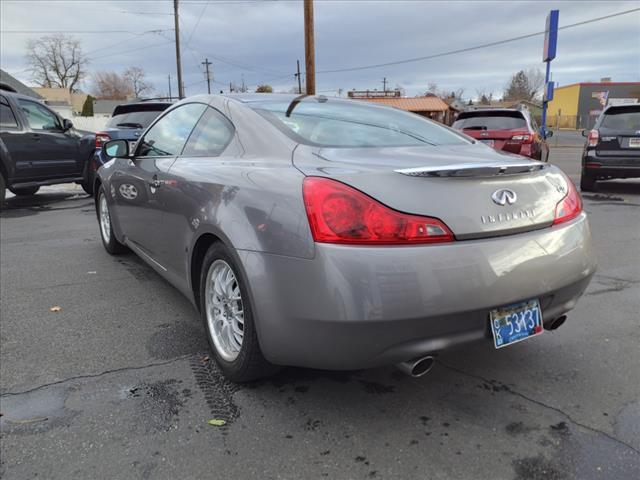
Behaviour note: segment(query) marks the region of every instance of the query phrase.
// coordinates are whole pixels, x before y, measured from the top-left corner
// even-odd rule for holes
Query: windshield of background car
[[[128,124],[129,127],[138,128],[146,128],[162,113],[162,109],[158,111],[134,111],[115,115],[107,122],[106,127],[111,128],[122,128],[117,125],[119,124]],[[134,123],[140,125],[140,127],[133,127]]]
[[[493,130],[506,130],[527,128],[527,123],[524,117],[521,113],[516,111],[512,112],[496,112],[487,111],[483,112],[464,112],[460,114],[458,118],[453,124],[453,128],[460,129]]]
[[[603,116],[600,127],[615,130],[640,130],[640,106],[634,107],[614,108],[616,107],[609,108]]]
[[[286,113],[292,102],[286,101],[270,101],[249,103],[251,107],[271,121],[297,142],[325,147],[387,147],[429,145],[460,145],[470,143],[467,139],[445,127],[418,115],[390,108],[381,107],[358,102],[336,101],[328,100],[320,102],[316,99],[310,98],[295,104],[288,117]]]

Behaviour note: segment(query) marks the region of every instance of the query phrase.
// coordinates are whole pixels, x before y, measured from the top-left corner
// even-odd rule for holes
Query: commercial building
[[[375,90],[367,90],[363,91],[348,91],[348,98],[376,103],[397,108],[424,116],[435,120],[439,122],[449,124],[452,120],[451,116],[453,111],[445,101],[434,95],[415,97],[402,97],[400,91],[396,90],[379,91]]]
[[[608,105],[626,103],[640,103],[640,82],[611,82],[604,79],[600,82],[587,82],[555,87],[553,99],[548,105],[547,126],[552,127],[575,129],[591,129],[603,109]]]

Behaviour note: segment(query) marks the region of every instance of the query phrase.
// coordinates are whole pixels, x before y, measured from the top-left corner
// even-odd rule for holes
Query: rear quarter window
[[[5,98],[0,98],[0,128],[8,128],[13,129],[18,128],[17,120],[8,102]]]

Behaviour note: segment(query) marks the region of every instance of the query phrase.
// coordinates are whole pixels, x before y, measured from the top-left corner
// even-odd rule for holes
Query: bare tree
[[[394,91],[399,91],[401,97],[405,97],[406,95],[406,91],[400,84],[396,84],[394,88]]]
[[[93,73],[92,77],[93,85],[92,92],[95,97],[101,99],[107,99],[122,100],[134,94],[134,90],[130,81],[122,75],[121,75],[116,72],[101,71]]]
[[[478,103],[482,105],[490,105],[492,100],[493,100],[493,94],[494,93],[490,92],[487,93],[485,89],[476,89],[476,94],[478,99]]]
[[[79,83],[86,75],[86,68],[89,61],[83,53],[79,40],[63,34],[44,36],[38,39],[30,39],[27,43],[27,49],[26,60],[34,82],[43,87],[54,87],[67,89],[72,92],[77,90]]]
[[[526,71],[522,70],[513,75],[505,88],[504,97],[505,100],[532,100],[540,95],[544,82],[544,76],[541,71],[535,69],[531,69]]]
[[[425,95],[433,95],[437,96],[438,94],[438,87],[437,83],[433,82],[429,82],[427,86],[427,90],[425,93]]]
[[[137,66],[133,66],[126,69],[123,73],[122,77],[130,83],[134,95],[137,98],[146,93],[153,93],[153,87],[150,83],[145,80],[146,74],[142,68]]]

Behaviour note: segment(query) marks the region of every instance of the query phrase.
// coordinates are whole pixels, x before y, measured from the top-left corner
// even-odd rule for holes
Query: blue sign
[[[550,61],[554,59],[556,55],[556,53],[558,30],[559,10],[551,10],[546,20],[546,24],[544,44],[543,57],[544,62]]]
[[[554,82],[549,80],[546,84],[545,92],[544,93],[544,97],[543,101],[546,102],[553,100],[554,90]]]

